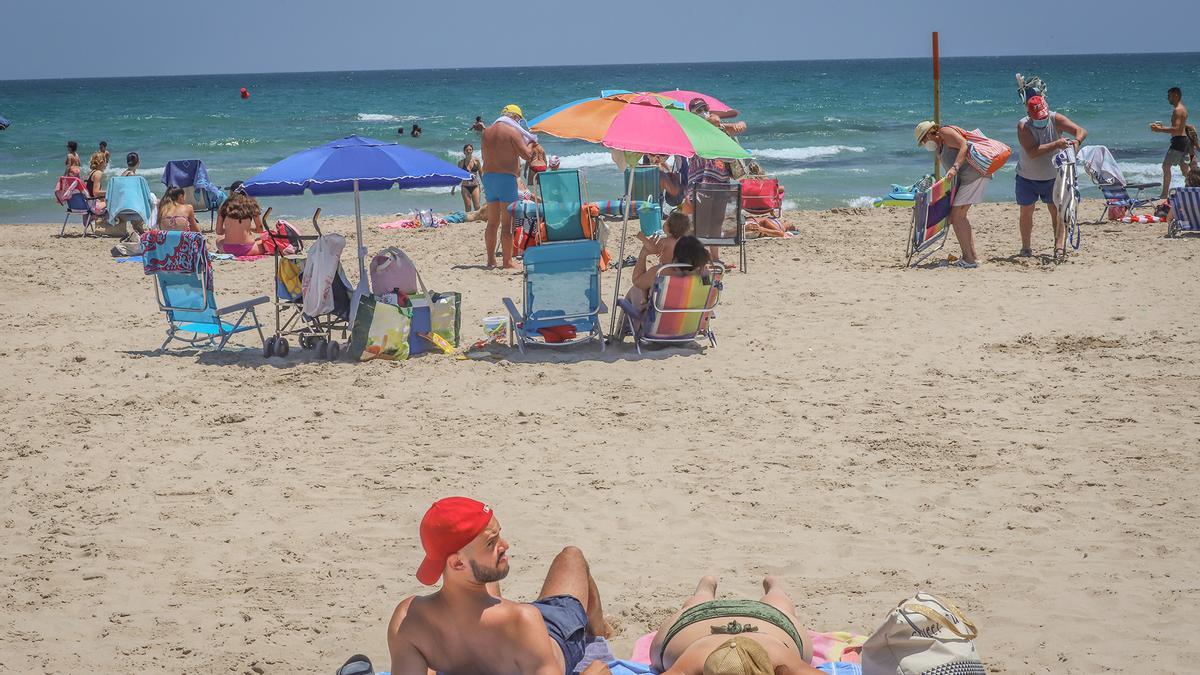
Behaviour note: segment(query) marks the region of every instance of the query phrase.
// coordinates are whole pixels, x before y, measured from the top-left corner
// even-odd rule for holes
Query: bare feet
[[[774,575],[765,575],[763,581],[764,594],[769,594],[780,586],[779,580]]]
[[[516,271],[520,271],[523,269],[522,266],[514,261],[510,261],[503,265],[503,269],[508,270]]]

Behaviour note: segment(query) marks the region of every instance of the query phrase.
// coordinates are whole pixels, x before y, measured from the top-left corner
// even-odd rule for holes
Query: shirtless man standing
[[[1160,199],[1168,199],[1171,177],[1171,167],[1178,165],[1186,178],[1188,171],[1187,163],[1191,152],[1190,141],[1186,131],[1188,116],[1188,112],[1181,100],[1182,96],[1180,87],[1173,87],[1168,90],[1167,97],[1173,108],[1170,126],[1164,126],[1158,122],[1153,123],[1150,127],[1153,132],[1171,134],[1170,145],[1163,162],[1163,187]]]
[[[497,230],[499,230],[503,267],[507,269],[519,269],[512,259],[513,251],[513,237],[511,217],[508,212],[508,205],[518,200],[517,180],[520,159],[527,161],[531,158],[536,137],[522,128],[523,113],[518,106],[511,104],[503,109],[501,117],[483,131],[481,141],[483,160],[482,182],[487,203],[488,220],[485,230],[485,241],[488,268],[496,267],[495,253]]]
[[[498,582],[509,574],[508,544],[501,536],[501,526],[488,506],[465,497],[450,497],[434,503],[422,520],[419,532],[426,556],[415,575],[422,584],[433,585],[442,577],[442,588],[431,595],[406,597],[395,609],[387,629],[392,675],[425,675],[429,673],[517,675],[570,675],[582,658],[588,635],[607,637],[611,630],[603,617],[600,596],[581,550],[567,546],[552,562],[538,599],[529,605],[502,599]],[[608,673],[607,665],[596,661],[583,672],[592,675]]]

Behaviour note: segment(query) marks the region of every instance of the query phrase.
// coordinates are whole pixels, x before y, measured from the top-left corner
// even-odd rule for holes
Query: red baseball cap
[[[1040,120],[1048,118],[1049,114],[1049,110],[1043,96],[1036,95],[1031,97],[1027,101],[1027,111],[1031,119]]]
[[[426,555],[416,574],[417,580],[426,585],[435,585],[441,576],[448,556],[464,548],[484,529],[493,517],[491,508],[478,501],[464,497],[448,497],[435,502],[425,514],[420,525],[420,539]]]

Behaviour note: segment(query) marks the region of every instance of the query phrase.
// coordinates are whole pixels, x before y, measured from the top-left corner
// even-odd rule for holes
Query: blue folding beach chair
[[[1133,215],[1133,209],[1153,207],[1155,198],[1142,198],[1143,190],[1160,187],[1162,183],[1138,183],[1136,184],[1126,184],[1098,185],[1103,195],[1104,201],[1104,208],[1095,224],[1103,223],[1110,207],[1124,208],[1128,215]],[[1135,190],[1135,195],[1131,197],[1128,192],[1129,188]]]
[[[1200,187],[1183,187],[1170,190],[1169,199],[1171,218],[1168,228],[1168,237],[1175,237],[1184,232],[1200,232]]]
[[[601,309],[599,264],[601,253],[600,243],[592,240],[543,243],[526,251],[524,259],[523,303],[520,311],[510,297],[502,299],[510,315],[509,334],[514,337],[522,354],[526,345],[562,346],[595,340],[605,349],[599,317]]]
[[[165,313],[169,323],[166,339],[159,350],[165,349],[173,340],[195,347],[216,346],[217,351],[222,350],[230,338],[238,333],[256,330],[265,349],[265,340],[255,310],[256,306],[269,302],[266,295],[218,309],[212,285],[212,271],[203,235],[197,232],[150,230],[142,236],[144,271],[156,277],[156,297],[159,309]]]
[[[166,187],[179,187],[192,190],[189,198],[196,214],[208,213],[210,217],[210,231],[214,229],[215,215],[225,198],[224,192],[209,180],[206,168],[201,160],[192,159],[171,161],[166,164],[161,181]]]
[[[550,242],[572,241],[585,239],[582,220],[582,208],[585,201],[582,179],[578,170],[557,170],[538,173],[537,178],[541,200],[542,218],[546,225],[546,239]]]

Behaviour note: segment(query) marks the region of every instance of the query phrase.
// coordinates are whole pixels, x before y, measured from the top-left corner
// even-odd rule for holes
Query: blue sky
[[[861,0],[778,0],[771,2],[620,0],[585,2],[578,0],[438,0],[419,2],[400,0],[353,0],[349,2],[306,0],[212,0],[186,3],[169,0],[56,1],[6,0],[0,32],[0,79],[449,67],[897,57],[928,56],[930,30],[940,30],[945,56],[1097,53],[1102,52],[1171,51],[1194,49],[1195,41],[1154,39],[1168,33],[1180,38],[1190,31],[1162,33],[1168,16],[1189,17],[1194,26],[1200,19],[1193,1],[1162,0],[1153,4],[1154,17],[1142,16],[1127,1],[1091,0],[1074,9],[1044,0],[965,0],[959,3],[865,2]],[[1121,18],[1144,27],[1131,35]]]

